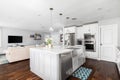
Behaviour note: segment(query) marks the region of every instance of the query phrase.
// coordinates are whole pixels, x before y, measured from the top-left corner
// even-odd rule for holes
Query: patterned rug
[[[0,54],[0,65],[3,64],[9,63],[8,62],[8,60],[7,60],[5,55],[4,54]]]
[[[72,75],[74,77],[78,78],[82,80],[87,80],[90,75],[92,71],[92,69],[84,67],[81,67],[77,69]]]

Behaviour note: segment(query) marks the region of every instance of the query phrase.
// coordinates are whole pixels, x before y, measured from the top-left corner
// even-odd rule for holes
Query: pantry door
[[[115,52],[117,45],[117,39],[118,41],[117,34],[118,31],[117,30],[117,25],[115,24],[111,25],[107,25],[103,26],[100,27],[100,37],[101,35],[100,40],[101,40],[100,43],[100,51],[101,59],[103,60],[115,62],[116,56],[116,50]]]

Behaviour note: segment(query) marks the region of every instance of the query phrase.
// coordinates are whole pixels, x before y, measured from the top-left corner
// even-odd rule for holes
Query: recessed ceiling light
[[[50,8],[50,10],[53,10],[53,8]]]
[[[43,26],[41,26],[41,28],[46,28]]]
[[[63,15],[61,12],[59,15]]]
[[[72,20],[77,20],[77,18],[72,18]]]
[[[70,17],[66,17],[66,19],[70,19]]]
[[[41,16],[39,13],[38,16]]]
[[[97,8],[97,10],[102,10],[102,8]]]

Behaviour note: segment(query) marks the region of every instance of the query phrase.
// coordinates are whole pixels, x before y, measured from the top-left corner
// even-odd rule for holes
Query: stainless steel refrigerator
[[[65,34],[65,41],[64,45],[69,46],[74,46],[75,44],[75,33],[69,33]]]

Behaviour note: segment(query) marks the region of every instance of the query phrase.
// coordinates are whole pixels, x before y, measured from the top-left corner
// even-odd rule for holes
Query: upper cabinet
[[[96,34],[96,33],[98,30],[98,24],[96,23],[93,24],[83,25],[84,31],[84,33],[87,33]]]
[[[81,25],[81,27],[77,27],[76,32],[77,36],[75,37],[78,39],[83,39],[84,37],[84,29]]]
[[[76,31],[76,27],[74,26],[72,27],[64,28],[64,33],[75,33]]]
[[[96,23],[92,24],[84,25],[80,27],[78,27],[76,28],[77,38],[78,39],[84,39],[84,34],[88,33],[93,34],[97,34],[98,32],[98,24]]]

